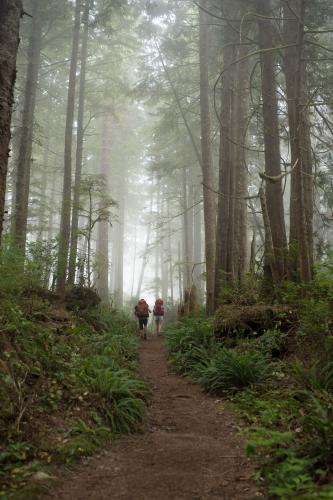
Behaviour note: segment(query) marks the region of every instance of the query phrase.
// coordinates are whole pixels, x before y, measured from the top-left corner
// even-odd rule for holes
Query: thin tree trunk
[[[137,244],[137,227],[135,224],[134,231],[134,242],[133,261],[132,282],[131,289],[131,295],[129,296],[133,297],[134,289],[135,276],[136,266],[136,262]]]
[[[98,264],[96,286],[98,292],[103,303],[108,303],[109,299],[108,274],[109,266],[109,221],[103,220],[98,223],[98,232],[96,256]],[[106,188],[108,186],[110,153],[109,149],[110,137],[110,127],[107,119],[103,120],[101,162],[101,173],[105,181]]]
[[[56,198],[56,171],[57,170],[53,169],[51,179],[50,206],[49,204],[48,211],[49,209],[48,218],[47,239],[50,240],[54,237],[54,209]]]
[[[27,226],[31,167],[32,159],[32,146],[37,86],[39,72],[42,43],[42,32],[41,13],[42,5],[41,0],[33,0],[32,7],[32,20],[28,52],[28,65],[24,96],[24,105],[22,119],[22,124],[20,134],[20,143],[17,168],[15,199],[15,241],[24,255],[25,249],[27,234]]]
[[[178,281],[179,297],[179,301],[182,302],[183,298],[183,293],[182,275],[181,256],[181,243],[182,242],[178,241]]]
[[[265,50],[274,46],[273,35],[273,28],[270,20],[264,19],[259,21],[259,45],[261,50],[265,51],[261,53],[261,69],[262,75],[261,79],[263,106],[263,115],[265,154],[265,171],[268,176],[279,177],[281,174],[279,133],[278,114],[278,106],[276,86],[274,71],[274,53]],[[276,265],[276,273],[274,270],[274,276],[280,280],[285,277],[287,243],[284,216],[282,183],[281,179],[274,182],[266,181],[266,194],[267,208],[271,231],[275,255],[274,265]],[[269,17],[271,12],[270,0],[258,0],[258,10],[262,16]],[[266,271],[270,272],[271,266],[271,258],[269,257],[270,262],[266,267]]]
[[[152,224],[153,202],[153,199],[151,199],[150,208],[150,218],[147,229],[145,247],[142,258],[142,265],[138,283],[136,295],[136,297],[138,300],[141,293],[141,291],[145,270],[148,260],[148,256],[150,240],[151,236]]]
[[[161,292],[159,292],[160,288],[160,260],[160,245],[158,239],[158,231],[156,231],[155,240],[155,266],[154,287],[154,293],[157,298]]]
[[[160,272],[162,263],[161,256],[161,243],[160,239],[161,239],[160,235],[161,231],[157,224],[155,231],[155,268],[154,287],[154,291],[156,298],[160,296]],[[159,214],[161,213],[161,190],[159,185],[157,185],[156,190],[156,213]]]
[[[44,149],[42,169],[41,186],[39,203],[40,203],[38,218],[38,233],[37,238],[42,239],[45,228],[45,209],[47,204],[46,200],[47,182],[48,177],[49,173],[48,171],[49,161],[49,138],[48,136],[45,146],[44,144]]]
[[[191,268],[190,261],[191,263],[190,252],[190,243],[189,224],[188,203],[188,199],[187,192],[188,194],[187,174],[187,170],[185,165],[182,170],[182,195],[181,204],[183,212],[183,255],[184,277],[184,285],[185,289],[190,288],[191,284]]]
[[[123,264],[124,242],[124,230],[125,220],[124,199],[121,199],[119,203],[119,221],[117,234],[116,249],[116,254],[115,265],[116,263],[115,272],[115,282],[114,287],[115,301],[116,307],[121,308],[123,307]]]
[[[209,69],[208,65],[209,57],[209,46],[208,17],[202,9],[199,9],[200,35],[199,49],[200,59],[200,103],[201,125],[201,143],[203,191],[204,220],[205,238],[206,281],[206,308],[207,314],[212,314],[214,307],[213,303],[215,272],[215,249],[216,215],[215,196],[213,191],[214,183],[214,177],[211,147],[211,126],[209,96]],[[205,8],[208,6],[207,0],[202,0],[201,6]]]
[[[201,277],[202,273],[202,205],[198,203],[200,200],[200,193],[198,188],[197,188],[194,195],[194,201],[195,205],[194,214],[194,234],[193,257],[193,281],[195,286],[197,290],[197,295],[200,303],[202,303],[203,299],[202,281]]]
[[[84,137],[84,121],[85,99],[86,75],[86,69],[88,46],[89,17],[90,5],[90,0],[86,0],[86,4],[82,18],[82,22],[84,26],[81,49],[81,67],[80,72],[79,95],[77,131],[76,165],[73,195],[73,203],[71,229],[70,251],[69,255],[68,278],[68,283],[73,285],[75,280],[77,252],[78,234],[79,205],[80,201],[80,188],[82,172],[83,149]]]
[[[75,100],[76,74],[77,68],[78,53],[80,29],[81,0],[76,0],[74,27],[69,80],[66,121],[65,134],[64,165],[63,190],[60,228],[57,273],[57,290],[62,291],[65,287],[67,267],[68,255],[70,238],[71,208],[72,167],[72,149],[73,127]]]
[[[169,279],[167,261],[167,244],[165,231],[165,227],[163,225],[160,230],[160,238],[161,260],[161,291],[162,297],[166,302],[168,298],[169,283]],[[165,194],[162,188],[161,206],[161,210],[162,222],[164,221],[165,209],[165,200],[164,198]]]
[[[172,255],[172,241],[170,223],[168,223],[168,243],[169,263],[169,267],[170,287],[170,298],[171,306],[175,305],[174,304],[174,271]],[[168,206],[168,217],[169,215],[169,204]]]

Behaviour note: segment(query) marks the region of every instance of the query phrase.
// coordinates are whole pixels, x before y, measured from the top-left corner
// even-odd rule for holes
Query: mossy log
[[[286,305],[277,305],[257,304],[252,306],[226,305],[222,305],[217,311],[215,315],[214,326],[214,335],[218,338],[229,337],[238,335],[245,337],[255,335],[257,336],[263,334],[266,330],[276,328],[284,332],[289,331],[297,322],[297,316],[296,312]]]

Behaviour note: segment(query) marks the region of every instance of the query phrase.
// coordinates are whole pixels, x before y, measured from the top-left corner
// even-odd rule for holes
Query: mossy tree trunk
[[[26,243],[30,178],[32,160],[32,147],[37,86],[40,64],[40,60],[42,45],[42,24],[41,15],[42,5],[41,0],[34,0],[32,4],[32,18],[28,51],[28,63],[24,94],[24,100],[18,159],[16,170],[15,206],[14,211],[14,227],[15,241],[24,255]]]
[[[22,0],[1,0],[0,5],[0,108],[0,239],[2,234],[4,214],[6,185],[9,150],[10,136],[11,138],[10,129],[13,100],[14,87],[16,78],[16,60],[19,41],[19,30],[20,20],[22,13]]]

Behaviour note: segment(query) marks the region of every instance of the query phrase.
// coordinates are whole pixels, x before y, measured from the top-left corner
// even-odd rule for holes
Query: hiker
[[[155,321],[156,329],[156,334],[159,335],[160,333],[162,322],[164,318],[164,304],[163,299],[159,298],[157,299],[156,299],[153,311],[153,313]]]
[[[140,299],[136,305],[135,308],[134,313],[137,318],[139,322],[139,329],[142,333],[145,340],[147,339],[147,327],[149,315],[151,312],[147,303],[144,299]]]

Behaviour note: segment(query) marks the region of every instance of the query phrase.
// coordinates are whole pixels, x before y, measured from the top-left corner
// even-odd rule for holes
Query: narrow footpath
[[[224,408],[222,400],[204,395],[199,387],[170,372],[162,339],[154,337],[142,344],[140,374],[150,386],[151,394],[151,405],[143,432],[120,439],[106,452],[64,475],[62,485],[46,497],[50,499],[65,500],[204,500],[214,499],[247,500],[263,497],[253,479],[254,468],[244,454],[242,441],[237,435],[237,424],[230,411]]]

